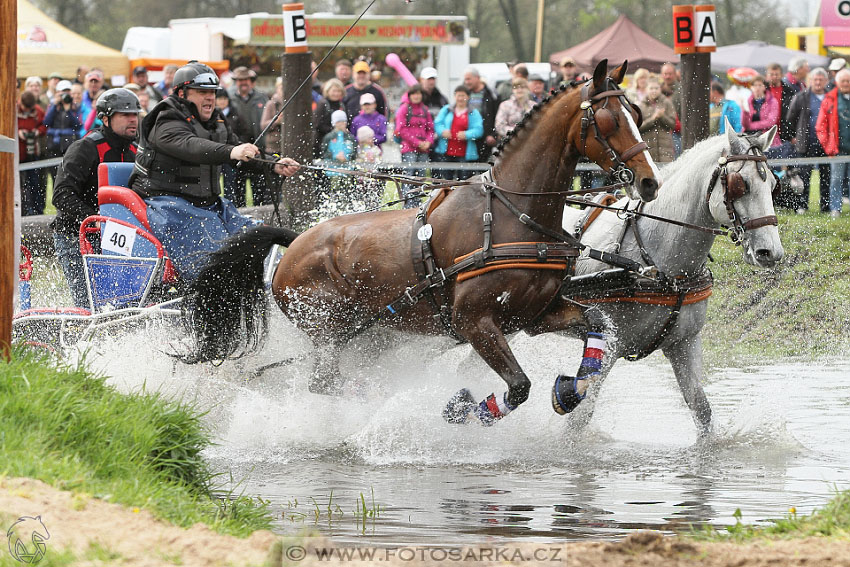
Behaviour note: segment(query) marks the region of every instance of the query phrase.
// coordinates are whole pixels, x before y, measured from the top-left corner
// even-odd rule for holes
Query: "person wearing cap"
[[[43,122],[47,127],[47,157],[61,157],[72,143],[80,137],[79,132],[82,127],[82,120],[79,109],[73,99],[71,92],[73,85],[69,80],[63,80],[58,83],[53,102],[48,108]]]
[[[360,113],[352,119],[350,131],[355,135],[358,129],[363,126],[369,126],[374,132],[376,145],[380,148],[386,140],[386,135],[387,121],[385,116],[376,111],[377,106],[375,97],[372,93],[366,92],[360,96]]]
[[[442,108],[448,104],[448,99],[441,93],[436,84],[438,76],[437,68],[431,67],[424,67],[420,73],[419,82],[422,87],[422,102],[427,106],[432,117],[432,119],[436,117],[440,110]]]
[[[163,96],[148,82],[148,72],[146,67],[142,66],[137,66],[133,69],[132,76],[132,81],[140,87],[140,90],[146,91],[149,97],[149,102],[147,106],[144,110],[150,112],[155,104],[162,100]]]
[[[533,74],[528,78],[529,96],[536,103],[540,103],[546,95],[545,91],[546,89],[546,82],[542,76],[538,74]]]
[[[565,56],[559,63],[563,83],[568,83],[571,81],[576,79],[579,73],[575,60],[571,57]]]
[[[54,96],[56,91],[56,87],[63,78],[61,74],[57,72],[53,72],[48,76],[47,87],[45,93],[47,100],[47,104],[44,106],[45,110],[50,103]]]
[[[387,106],[386,97],[382,89],[371,81],[370,69],[368,63],[364,61],[357,61],[353,66],[353,73],[354,79],[352,83],[346,87],[346,94],[343,100],[343,103],[350,122],[358,115],[361,109],[360,99],[363,94],[370,93],[375,97],[376,112],[386,118],[388,110]]]
[[[228,92],[232,106],[244,122],[246,130],[234,132],[240,141],[244,143],[256,143],[259,147],[264,147],[265,140],[257,138],[263,129],[262,124],[263,111],[269,100],[265,93],[255,89],[257,74],[243,65],[233,69],[232,76],[234,83]],[[274,199],[266,183],[265,176],[261,171],[243,169],[239,171],[232,198],[234,203],[238,208],[246,205],[246,181],[250,180],[254,205],[271,204]]]
[[[333,126],[333,130],[324,136],[322,141],[323,159],[336,168],[347,168],[356,155],[357,142],[348,130],[348,118],[345,110],[336,110],[331,115],[330,120]],[[323,198],[342,205],[342,201],[338,198],[343,196],[347,200],[354,185],[353,180],[348,176],[338,172],[325,171],[325,177],[330,181],[329,185],[320,185],[319,190],[329,191]]]
[[[134,162],[137,149],[135,142],[138,126],[138,117],[141,107],[136,96],[125,88],[115,88],[101,94],[94,108],[103,125],[93,129],[83,138],[71,144],[64,157],[56,178],[52,201],[58,213],[52,224],[56,254],[69,286],[74,304],[78,307],[88,307],[88,301],[79,246],[79,226],[85,218],[98,213],[97,188],[97,166],[103,162]]]
[[[828,68],[828,81],[826,87],[826,92],[829,92],[835,88],[835,75],[842,69],[846,68],[847,64],[845,58],[835,58],[830,61]]]
[[[85,125],[94,112],[95,106],[95,102],[99,94],[106,89],[103,88],[104,79],[102,71],[98,69],[93,69],[86,74],[83,86],[85,89],[82,96],[82,102],[80,106],[81,114],[84,126],[84,134],[85,132]]]
[[[183,282],[193,282],[206,261],[207,255],[220,247],[229,236],[257,224],[252,218],[241,215],[231,201],[220,197],[220,165],[242,161],[245,168],[266,169],[266,165],[252,160],[264,156],[259,147],[251,143],[243,143],[235,136],[215,103],[219,80],[211,67],[193,60],[175,72],[172,95],[159,102],[143,121],[139,133],[139,148],[133,173],[130,178],[130,187],[143,198],[148,206],[148,219],[153,233],[161,241]],[[289,158],[283,158],[274,164],[273,172],[289,176],[297,173],[298,163]]]
[[[341,59],[336,62],[334,70],[335,78],[341,82],[345,88],[347,86],[352,83],[352,63],[347,59]]]

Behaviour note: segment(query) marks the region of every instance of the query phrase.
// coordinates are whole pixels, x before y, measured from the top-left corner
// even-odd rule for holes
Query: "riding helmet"
[[[128,89],[122,88],[113,88],[104,92],[98,99],[95,106],[98,118],[110,117],[115,113],[129,113],[138,114],[142,111],[140,102],[136,95]]]
[[[178,93],[181,89],[190,88],[206,90],[215,90],[219,88],[219,80],[214,70],[205,64],[194,60],[181,67],[176,71],[172,81],[174,93]]]

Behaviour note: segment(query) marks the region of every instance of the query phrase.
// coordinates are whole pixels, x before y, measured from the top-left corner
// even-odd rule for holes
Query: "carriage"
[[[27,344],[41,346],[59,353],[77,344],[119,330],[135,329],[180,317],[180,299],[177,293],[177,275],[165,249],[149,228],[146,206],[141,198],[126,186],[133,168],[133,163],[101,163],[98,169],[98,190],[99,214],[86,218],[80,229],[80,244],[88,302],[87,307],[30,307],[29,292],[21,294],[21,311],[15,314],[13,321],[13,339]],[[32,272],[32,262],[22,263],[22,281],[28,280]]]

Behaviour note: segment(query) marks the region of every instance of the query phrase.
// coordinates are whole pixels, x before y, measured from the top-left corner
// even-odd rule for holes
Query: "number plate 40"
[[[136,236],[136,232],[134,228],[125,226],[111,221],[106,221],[102,230],[101,247],[103,251],[108,251],[125,256],[131,256]]]

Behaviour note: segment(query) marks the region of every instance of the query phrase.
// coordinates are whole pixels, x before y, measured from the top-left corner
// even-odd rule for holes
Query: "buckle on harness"
[[[483,214],[483,222],[486,223],[491,223],[493,219],[492,212],[486,212],[484,213]]]
[[[523,213],[519,215],[519,221],[523,223],[524,224],[528,224],[528,221],[531,220],[529,216],[527,214]]]
[[[407,287],[404,294],[406,298],[407,298],[411,305],[413,305],[417,303],[419,299],[418,296],[416,297],[410,295],[410,291],[414,288],[410,287]]]
[[[446,277],[442,268],[438,268],[430,277],[431,286],[441,285],[446,279]]]

